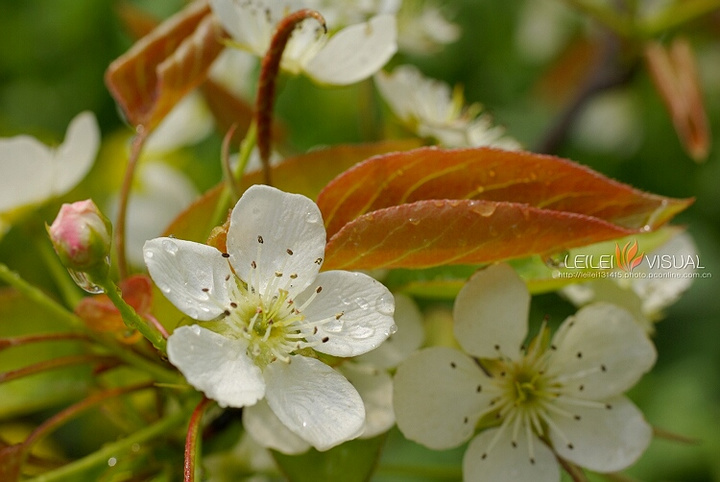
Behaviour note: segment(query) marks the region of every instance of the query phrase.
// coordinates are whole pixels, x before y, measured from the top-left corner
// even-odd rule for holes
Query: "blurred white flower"
[[[607,301],[618,305],[629,311],[648,333],[654,332],[654,323],[663,317],[663,310],[675,303],[692,284],[694,268],[690,260],[694,263],[698,255],[696,246],[691,236],[686,233],[680,233],[656,249],[646,254],[646,258],[654,260],[655,266],[651,268],[646,260],[633,269],[633,277],[601,279],[570,285],[561,289],[561,294],[578,307],[597,301]],[[665,258],[670,264],[675,263],[675,267],[663,267],[659,261]]]
[[[143,147],[146,153],[160,154],[172,151],[185,146],[189,146],[200,142],[212,133],[214,126],[213,116],[198,91],[192,91],[181,100],[165,117],[155,130],[151,133]]]
[[[393,56],[397,49],[396,36],[396,21],[394,15],[382,14],[372,17],[369,21],[348,26],[328,37],[315,19],[307,19],[297,26],[288,43],[282,57],[281,68],[292,74],[304,73],[320,84],[347,85],[360,81],[374,74]],[[317,2],[296,0],[275,1],[267,0],[211,0],[211,7],[223,26],[232,36],[238,46],[258,56],[265,56],[278,23],[287,15],[301,9],[318,7]]]
[[[55,148],[49,147],[32,137],[24,135],[0,139],[0,236],[2,236],[23,209],[41,204],[50,199],[67,193],[84,178],[94,162],[100,143],[100,132],[94,114],[90,112],[82,112],[69,123],[64,142]]]
[[[168,358],[185,376],[189,383],[222,406],[251,407],[264,399],[278,421],[301,439],[319,450],[325,450],[360,435],[365,417],[363,403],[355,388],[339,373],[318,359],[315,352],[342,357],[356,356],[376,348],[396,329],[393,319],[394,303],[392,295],[383,285],[366,275],[342,271],[319,272],[323,260],[326,234],[318,207],[309,198],[258,185],[247,190],[232,211],[227,236],[227,254],[211,246],[169,238],[158,238],[145,243],[145,260],[152,278],[169,300],[198,324],[176,328],[167,342]]]
[[[517,141],[505,135],[503,127],[493,126],[489,115],[479,115],[481,108],[478,104],[465,107],[462,92],[456,88],[453,92],[446,83],[424,77],[416,67],[408,65],[397,67],[391,74],[379,71],[374,77],[379,91],[393,112],[408,128],[419,136],[433,138],[446,147],[470,147],[489,146],[507,149],[516,149],[520,147]]]
[[[401,51],[417,55],[424,55],[438,52],[443,47],[458,40],[462,31],[459,26],[447,20],[437,6],[428,2],[404,2],[397,15],[398,25],[398,44]]]
[[[525,348],[530,297],[523,282],[508,265],[495,265],[475,274],[458,294],[454,309],[454,334],[465,353],[452,348],[435,347],[417,352],[400,365],[395,376],[394,404],[398,426],[406,437],[434,449],[450,449],[472,438],[464,457],[463,472],[465,481],[499,480],[556,482],[561,479],[556,455],[573,463],[597,472],[611,472],[623,469],[634,463],[647,447],[652,437],[652,430],[636,407],[623,395],[654,363],[657,355],[652,344],[628,312],[612,305],[599,303],[585,307],[562,324],[551,340],[547,328],[543,327],[537,337]]]

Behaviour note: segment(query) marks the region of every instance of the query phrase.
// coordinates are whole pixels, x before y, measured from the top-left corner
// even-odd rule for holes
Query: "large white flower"
[[[227,254],[211,246],[169,238],[156,238],[145,243],[144,254],[151,277],[170,301],[186,314],[201,323],[176,328],[167,342],[168,358],[185,376],[189,383],[223,406],[243,407],[254,405],[264,398],[269,408],[284,426],[317,449],[324,450],[357,436],[363,428],[365,414],[362,401],[356,389],[340,374],[317,358],[317,352],[339,357],[352,357],[377,348],[395,329],[393,318],[394,302],[392,295],[383,285],[364,274],[341,271],[318,272],[323,261],[326,234],[319,209],[309,198],[264,186],[254,186],[246,191],[233,210],[227,235]]]
[[[399,367],[395,379],[394,403],[398,426],[406,437],[434,449],[445,449],[457,446],[472,438],[478,428],[484,429],[469,443],[463,462],[464,479],[469,481],[502,480],[545,482],[561,480],[556,455],[580,466],[599,472],[613,472],[631,465],[648,446],[653,432],[640,412],[622,393],[631,387],[654,363],[656,355],[653,345],[627,312],[610,304],[590,304],[564,322],[551,340],[546,328],[525,348],[529,295],[523,283],[508,265],[496,265],[474,275],[459,293],[454,308],[455,336],[466,353],[447,347],[434,347],[415,353]]]
[[[465,108],[462,92],[458,89],[452,91],[448,85],[442,82],[424,77],[416,67],[409,65],[398,66],[391,74],[380,71],[374,78],[379,91],[395,115],[412,131],[422,137],[430,137],[435,139],[441,144],[448,147],[471,147],[490,146],[508,149],[516,149],[520,147],[517,141],[505,135],[504,128],[497,126],[493,126],[490,117],[486,115],[477,116],[481,109],[478,104]]]
[[[69,124],[64,142],[56,148],[50,148],[32,137],[23,135],[10,138],[0,139],[0,236],[9,227],[12,220],[22,208],[42,203],[54,197],[63,195],[72,189],[87,173],[94,162],[100,143],[100,132],[94,115],[90,112],[83,112],[74,118]]]
[[[380,14],[365,22],[348,26],[328,38],[315,19],[304,20],[295,30],[283,54],[281,68],[293,74],[304,73],[319,83],[337,85],[348,85],[364,79],[376,73],[397,51],[395,17],[391,14]],[[232,36],[238,46],[258,56],[265,56],[278,23],[287,15],[303,8],[318,8],[317,2],[309,0],[211,0],[211,7],[224,27]]]

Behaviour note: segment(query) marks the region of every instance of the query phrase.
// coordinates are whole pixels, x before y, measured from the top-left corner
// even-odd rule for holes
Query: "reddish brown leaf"
[[[286,159],[284,162],[272,168],[272,176],[275,187],[288,192],[302,194],[314,199],[327,183],[341,172],[369,157],[383,153],[416,148],[421,142],[416,139],[406,139],[356,145],[339,145]],[[168,226],[164,233],[183,239],[205,242],[213,226],[211,218],[220,196],[223,186],[219,185],[206,193],[189,207]],[[252,185],[262,183],[262,171],[256,171],[245,174],[241,187],[243,191]]]
[[[7,482],[14,482],[20,480],[20,472],[21,466],[24,456],[24,447],[22,444],[6,445],[2,442],[0,442],[0,480]]]
[[[150,34],[159,22],[155,17],[137,7],[136,5],[126,0],[115,5],[115,11],[124,28],[133,39],[138,39]]]
[[[454,264],[477,264],[524,257],[537,254],[550,255],[573,247],[582,246],[631,234],[631,230],[614,225],[602,220],[584,215],[536,208],[525,204],[468,200],[426,200],[382,209],[365,214],[347,224],[331,238],[327,246],[323,269],[424,268]]]
[[[432,199],[472,199],[523,203],[543,209],[582,214],[602,219],[629,229],[653,229],[663,224],[690,204],[692,200],[677,200],[643,192],[607,178],[588,168],[561,158],[519,151],[508,151],[486,148],[447,150],[432,148],[422,148],[411,151],[393,153],[372,158],[345,172],[328,184],[318,197],[318,205],[323,213],[329,236],[335,234],[347,223],[365,213],[400,204]]]
[[[122,108],[129,122],[136,126],[143,126],[147,132],[153,129],[181,98],[204,81],[209,67],[224,47],[222,41],[227,35],[212,14],[206,0],[198,0],[163,23],[139,41],[125,54],[114,61],[106,72],[105,79],[110,92]]]
[[[703,161],[707,158],[710,147],[710,130],[702,98],[698,71],[695,58],[691,47],[687,39],[678,38],[673,41],[669,49],[665,49],[659,42],[648,43],[645,48],[645,59],[653,81],[670,114],[677,133],[684,147],[690,156],[696,161]]]

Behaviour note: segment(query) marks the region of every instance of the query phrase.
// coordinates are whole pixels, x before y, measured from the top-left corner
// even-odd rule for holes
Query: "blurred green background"
[[[640,480],[663,481],[720,481],[720,249],[720,94],[720,16],[712,14],[666,34],[684,34],[691,40],[698,58],[706,109],[710,123],[713,143],[706,163],[694,163],[682,148],[669,117],[645,70],[639,65],[625,84],[595,97],[587,110],[572,121],[553,153],[577,161],[611,177],[649,191],[672,197],[694,197],[697,201],[675,221],[686,226],[698,245],[701,262],[712,277],[698,280],[657,326],[656,342],[659,354],[657,367],[630,393],[654,426],[698,440],[692,445],[657,439],[630,474]],[[391,64],[414,62],[426,75],[462,85],[468,102],[479,102],[515,137],[531,150],[542,144],[576,88],[575,69],[585,70],[592,61],[589,53],[569,63],[563,53],[585,41],[603,37],[596,24],[565,7],[561,0],[467,0],[442,3],[445,13],[463,27],[460,40],[433,56],[398,55]],[[98,117],[104,137],[126,129],[102,80],[107,65],[133,43],[114,13],[118,2],[111,0],[0,0],[0,133],[4,137],[26,132],[45,140],[61,141],[68,121],[81,110],[92,110]],[[303,78],[286,79],[277,105],[280,118],[286,123],[290,144],[298,151],[325,144],[364,140],[363,117],[384,112],[380,100],[369,108],[363,101],[367,86],[322,90]],[[450,464],[462,457],[462,450],[436,454],[403,442],[399,433],[392,432],[376,481],[415,480],[392,471],[391,467],[407,462]],[[218,180],[217,161],[219,134],[188,151],[208,169],[191,168],[197,186],[203,190]],[[547,314],[558,321],[574,310],[555,294],[535,297],[532,318],[539,321]],[[181,8],[182,0],[138,0],[133,3],[161,18]],[[0,243],[0,259],[12,266],[23,264],[17,237],[11,234]],[[560,23],[532,24],[542,18],[541,7],[559,14]],[[25,273],[33,281],[44,284],[42,273]],[[52,208],[42,215],[51,220]],[[455,480],[452,471],[446,480]]]

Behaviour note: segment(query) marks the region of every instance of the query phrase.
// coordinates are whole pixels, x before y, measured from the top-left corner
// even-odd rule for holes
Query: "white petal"
[[[570,417],[553,416],[554,422],[563,436],[556,431],[550,430],[550,437],[556,452],[561,456],[581,466],[597,472],[613,472],[625,469],[634,463],[647,448],[652,438],[652,428],[644,419],[637,407],[624,397],[617,397],[606,401],[610,409],[602,408],[574,407],[570,408],[574,415],[578,415],[580,420]],[[572,449],[568,448],[568,443],[572,444]]]
[[[321,451],[327,450],[339,444],[357,437],[363,429],[365,414],[362,400],[356,389],[343,376],[327,365],[315,359],[301,356],[293,356],[290,363],[277,361],[267,366],[264,373],[267,385],[266,396],[268,404],[281,421],[292,431],[307,441],[314,447]]]
[[[246,191],[233,209],[227,239],[227,249],[231,256],[231,263],[239,277],[257,289],[263,294],[267,293],[270,284],[288,291],[292,299],[313,282],[323,261],[326,236],[321,213],[315,203],[305,196],[286,193],[268,186],[254,185]]]
[[[215,15],[227,32],[242,46],[257,55],[263,56],[269,45],[275,24],[270,21],[265,13],[264,2],[254,2],[250,1],[240,2],[232,0],[211,0],[210,5]]]
[[[156,238],[146,242],[143,249],[145,262],[153,280],[167,298],[178,308],[193,319],[204,321],[212,320],[222,314],[229,304],[228,283],[234,283],[233,274],[227,261],[217,249],[207,245],[171,238]]]
[[[51,197],[53,153],[49,148],[30,136],[21,135],[12,138],[0,139],[0,212],[9,211],[29,204],[40,203]]]
[[[397,328],[397,332],[391,336],[377,348],[356,358],[356,361],[369,364],[379,368],[390,368],[394,367],[422,346],[424,338],[424,330],[422,322],[422,314],[413,299],[401,294],[395,294],[395,311],[394,318]]]
[[[307,341],[321,343],[313,348],[320,352],[336,356],[349,357],[365,353],[376,348],[396,330],[393,317],[394,307],[394,298],[387,288],[376,280],[362,273],[343,271],[327,271],[319,274],[315,282],[296,298],[296,305],[300,307],[311,296],[316,296],[303,311],[308,326],[302,329]],[[328,322],[319,325],[313,324],[323,320]],[[320,294],[316,292],[321,288]]]
[[[511,430],[506,429],[495,442],[494,446],[490,448],[497,434],[498,429],[491,429],[483,432],[473,439],[463,457],[463,480],[469,482],[495,481],[530,482],[560,482],[559,466],[551,450],[534,435],[531,435],[532,445],[532,456],[534,464],[531,460],[530,448],[526,436],[517,441],[517,447],[512,447]]]
[[[253,438],[257,442],[264,447],[272,449],[288,455],[294,455],[304,453],[310,448],[310,444],[287,428],[280,420],[270,408],[265,400],[261,400],[254,405],[244,408],[242,416],[244,428]]]
[[[473,275],[460,291],[456,299],[453,312],[455,337],[466,352],[474,356],[485,358],[496,358],[501,354],[515,360],[518,356],[523,342],[527,333],[530,296],[524,283],[509,265],[501,264],[491,266]]]
[[[488,406],[492,396],[487,393],[486,385],[489,381],[474,361],[466,355],[454,349],[443,347],[434,347],[417,352],[411,356],[398,367],[394,380],[393,403],[398,427],[405,437],[433,449],[442,450],[458,446],[471,437],[482,410]]]
[[[247,341],[243,339],[232,339],[195,325],[176,328],[167,340],[168,360],[181,371],[189,383],[222,406],[241,407],[254,404],[265,395],[265,385],[261,371],[246,354]]]
[[[315,80],[321,83],[337,85],[348,85],[362,80],[374,74],[393,56],[397,49],[397,37],[395,16],[387,14],[372,17],[367,23],[353,25],[342,30],[329,39],[326,45],[305,66],[306,73]]]
[[[64,142],[57,149],[53,166],[53,188],[52,195],[57,196],[64,194],[76,185],[87,173],[95,160],[100,144],[100,132],[95,115],[91,112],[83,112],[75,117],[69,124]]]
[[[560,328],[553,339],[555,350],[549,362],[548,376],[558,376],[560,381],[566,388],[566,393],[574,397],[590,399],[602,399],[618,395],[632,387],[654,364],[656,357],[656,350],[642,328],[626,310],[607,303],[595,303],[580,309],[575,316],[567,319]]]
[[[370,366],[353,363],[346,363],[341,366],[340,370],[357,390],[363,401],[366,414],[365,423],[361,438],[370,438],[387,431],[394,425],[395,420],[392,402],[393,385],[390,375],[385,371]]]

